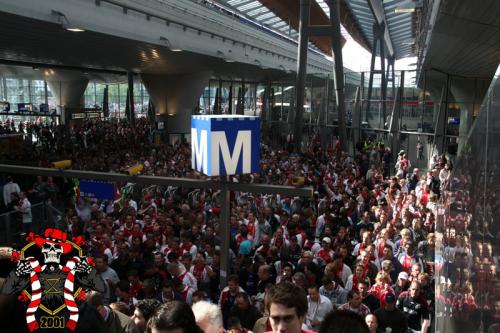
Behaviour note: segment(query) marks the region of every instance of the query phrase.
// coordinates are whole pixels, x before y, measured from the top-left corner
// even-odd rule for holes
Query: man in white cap
[[[398,278],[396,282],[392,287],[396,295],[396,298],[403,292],[408,290],[408,274],[404,271],[399,273]]]
[[[317,259],[320,266],[324,266],[333,261],[334,253],[332,249],[331,251],[331,239],[328,237],[324,237],[321,244],[321,248],[317,253]]]

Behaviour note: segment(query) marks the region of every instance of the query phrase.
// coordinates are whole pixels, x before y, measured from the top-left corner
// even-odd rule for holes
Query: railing
[[[63,213],[46,201],[37,203],[31,205],[32,218],[32,222],[30,225],[30,231],[37,232],[48,227],[62,227],[61,223],[63,215]],[[11,246],[15,243],[22,243],[22,239],[25,234],[23,229],[23,225],[19,211],[15,210],[0,214],[0,245],[5,246],[3,245]]]

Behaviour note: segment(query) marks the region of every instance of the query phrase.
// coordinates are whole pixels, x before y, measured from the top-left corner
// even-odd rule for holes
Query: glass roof
[[[269,29],[286,36],[296,41],[298,40],[298,32],[288,24],[271,11],[258,0],[219,0],[218,2],[233,9],[240,14],[245,16],[249,19],[262,25]],[[309,47],[317,51],[321,52],[317,47],[310,43],[309,42]]]
[[[412,55],[412,42],[414,39],[414,33],[412,27],[413,13],[403,12],[396,13],[396,8],[403,8],[409,4],[408,0],[344,0],[359,25],[361,30],[371,47],[373,47],[373,25],[376,20],[370,8],[369,1],[380,1],[384,9],[389,36],[390,36],[396,60]],[[232,9],[239,14],[267,28],[283,35],[297,41],[298,37],[298,32],[294,29],[285,21],[278,17],[258,0],[218,0],[217,2]],[[326,0],[315,0],[325,13],[329,18],[329,7]],[[341,24],[341,33],[346,40],[353,39]],[[310,47],[319,52],[319,49],[310,43]]]
[[[413,55],[412,47],[412,43],[414,36],[414,32],[412,27],[413,17],[413,13],[401,12],[396,13],[396,8],[404,8],[409,5],[409,0],[376,0],[381,2],[384,10],[387,27],[394,51],[395,58],[400,59]],[[375,20],[367,0],[345,0],[345,1],[368,40],[372,48],[373,46],[373,24]],[[325,0],[315,0],[319,3]]]

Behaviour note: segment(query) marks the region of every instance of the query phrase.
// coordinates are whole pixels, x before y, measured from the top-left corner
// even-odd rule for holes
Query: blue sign
[[[191,156],[193,169],[210,176],[246,174],[259,172],[260,156],[260,118],[256,117],[235,115],[214,115],[212,116],[192,116],[191,135],[191,144],[192,152]]]
[[[115,182],[107,182],[87,180],[80,180],[79,184],[80,192],[80,196],[85,197],[99,199],[114,199],[115,193]]]
[[[32,103],[18,103],[18,112],[29,112],[33,111],[33,107]]]

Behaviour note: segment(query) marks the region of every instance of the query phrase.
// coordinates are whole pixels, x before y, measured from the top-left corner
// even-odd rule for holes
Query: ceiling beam
[[[387,24],[383,5],[381,0],[367,0],[370,8],[376,20],[379,25],[383,24],[385,26],[384,33],[384,41],[386,48],[388,52],[388,58],[394,57],[394,50],[388,29],[388,24]]]

